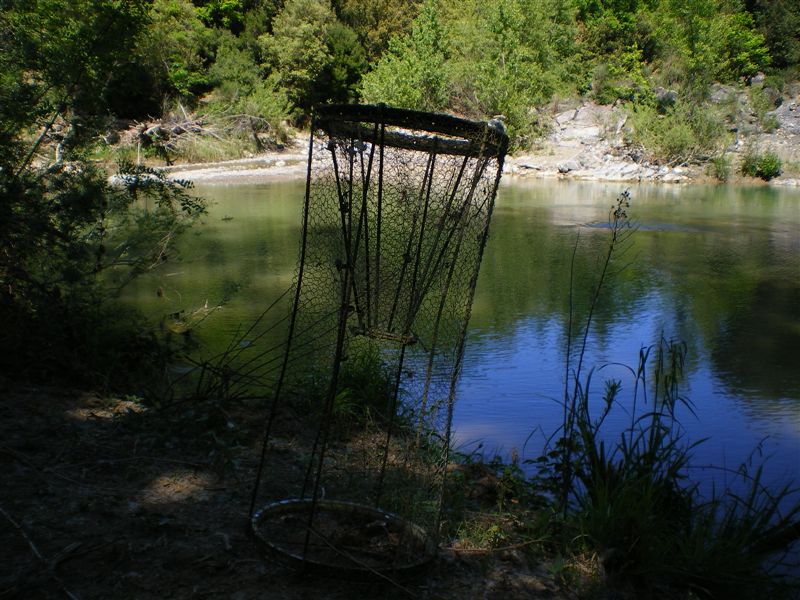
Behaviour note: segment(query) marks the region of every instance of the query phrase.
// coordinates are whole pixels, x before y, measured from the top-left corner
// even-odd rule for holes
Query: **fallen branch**
[[[19,523],[0,505],[0,512],[11,525],[17,530],[20,535],[26,542],[36,558],[42,565],[41,571],[58,584],[66,596],[72,600],[80,600],[79,596],[68,589],[62,579],[56,574],[55,570],[58,564],[64,560],[81,545],[78,543],[71,544],[63,550],[52,560],[47,560]],[[18,579],[23,579],[21,575]]]
[[[97,486],[81,482],[61,474],[51,467],[43,468],[39,467],[23,454],[4,446],[0,446],[0,453],[4,453],[10,456],[22,464],[30,468],[40,476],[44,480],[49,482],[47,474],[53,475],[55,477],[72,484],[98,492],[102,492],[114,494],[124,493],[127,494],[134,490],[121,488],[112,488]]]
[[[45,560],[40,552],[34,543],[19,523],[13,519],[9,513],[0,505],[0,512],[12,526],[16,529],[26,542],[37,559],[41,561]]]
[[[515,544],[493,548],[469,548],[445,547],[441,549],[458,553],[481,554],[490,554],[499,552],[517,550],[533,544],[546,541],[545,538],[537,538]]]

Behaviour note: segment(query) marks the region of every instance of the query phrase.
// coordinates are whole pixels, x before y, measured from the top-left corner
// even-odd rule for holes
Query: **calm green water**
[[[735,468],[757,448],[769,458],[769,477],[775,481],[795,476],[800,459],[800,191],[766,188],[633,186],[630,214],[640,227],[617,266],[627,265],[610,281],[602,296],[589,337],[586,365],[601,368],[595,376],[599,393],[603,378],[627,376],[620,364],[635,366],[640,348],[657,342],[660,336],[685,340],[688,345],[686,394],[695,404],[696,418],[686,413],[682,420],[691,438],[711,437],[696,452],[696,464]],[[467,452],[482,442],[484,448],[535,457],[559,421],[567,327],[570,259],[577,240],[574,293],[576,320],[581,323],[608,238],[607,213],[622,185],[554,182],[514,183],[501,187],[474,305],[456,415],[456,442]],[[199,326],[200,352],[214,353],[291,284],[297,256],[303,185],[300,181],[258,185],[197,188],[212,204],[206,220],[181,245],[182,260],[152,277],[140,279],[128,292],[132,301],[156,318],[181,310],[189,312],[227,300]],[[619,425],[628,418],[622,411]]]

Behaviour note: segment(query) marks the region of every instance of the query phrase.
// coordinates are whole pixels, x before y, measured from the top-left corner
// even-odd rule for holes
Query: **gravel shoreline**
[[[612,106],[600,106],[588,101],[554,114],[551,133],[535,151],[517,153],[506,158],[504,176],[525,179],[557,179],[612,182],[685,183],[701,183],[716,182],[707,172],[707,163],[667,166],[647,163],[626,144],[623,133],[627,118],[624,112]],[[284,149],[271,151],[252,157],[224,162],[176,165],[163,168],[170,178],[187,180],[204,185],[232,185],[265,183],[271,181],[303,178],[306,172],[308,152],[308,134],[292,138]],[[785,164],[800,164],[800,96],[786,102],[773,112],[781,127],[769,134],[762,133],[746,136],[737,134],[726,153],[736,163],[750,144],[777,152]],[[800,186],[795,172],[772,179],[768,185],[785,186]],[[764,184],[759,180],[733,176],[730,183]]]

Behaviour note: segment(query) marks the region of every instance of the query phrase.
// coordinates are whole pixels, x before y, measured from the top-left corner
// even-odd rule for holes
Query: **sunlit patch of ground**
[[[236,429],[224,426],[215,432],[196,406],[194,420],[175,412],[148,411],[133,399],[111,400],[68,390],[33,388],[0,389],[0,599],[77,598],[83,600],[117,598],[149,600],[193,598],[315,600],[401,599],[412,596],[421,599],[566,598],[543,566],[531,568],[521,552],[458,553],[445,549],[428,571],[403,583],[401,588],[380,580],[347,581],[291,571],[260,551],[247,534],[248,510],[259,453],[262,421],[249,413],[232,414]],[[308,452],[308,437],[300,430],[273,439],[269,475],[273,492],[292,495],[286,480],[300,476],[298,457]],[[352,460],[362,464],[364,451],[374,460],[372,439],[368,436],[353,456],[337,456],[345,465]],[[404,456],[394,448],[388,458],[390,465]]]
[[[209,488],[213,485],[213,476],[207,473],[197,473],[181,470],[163,474],[157,477],[137,496],[137,501],[144,506],[151,505],[159,505],[192,501],[202,501],[207,500],[210,494]]]
[[[69,417],[81,421],[85,421],[93,419],[111,419],[131,413],[143,413],[146,409],[140,402],[128,399],[108,399],[102,398],[94,394],[82,393],[77,397],[77,405],[69,408],[64,412]]]

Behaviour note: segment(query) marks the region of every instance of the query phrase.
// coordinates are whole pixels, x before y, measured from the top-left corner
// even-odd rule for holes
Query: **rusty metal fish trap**
[[[474,122],[446,115],[376,106],[335,105],[318,107],[313,118],[303,216],[302,238],[286,345],[266,422],[262,459],[257,474],[250,511],[253,534],[271,550],[293,562],[339,569],[401,572],[433,557],[445,503],[445,486],[456,387],[473,296],[508,141],[501,124]],[[272,440],[277,421],[293,411],[313,424],[293,453]]]

